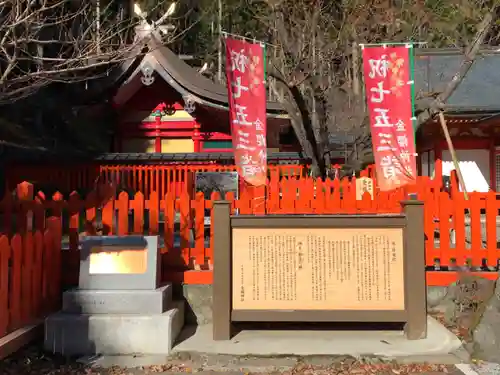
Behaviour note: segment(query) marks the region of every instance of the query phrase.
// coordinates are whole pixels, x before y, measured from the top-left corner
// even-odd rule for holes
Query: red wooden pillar
[[[161,123],[161,116],[157,116],[155,117],[156,123],[156,128],[155,147],[155,152],[158,153],[162,153],[161,138],[159,135],[159,131]]]
[[[194,123],[192,139],[194,143],[194,152],[201,152],[201,141],[202,139],[200,131],[200,124],[195,121]]]
[[[434,168],[434,180],[438,185],[440,188],[442,185],[442,178],[443,174],[442,167],[442,153],[443,149],[442,144],[438,143],[435,145],[434,152],[435,161]]]
[[[157,153],[161,153],[162,151],[161,138],[160,136],[156,136],[155,141],[155,152]]]

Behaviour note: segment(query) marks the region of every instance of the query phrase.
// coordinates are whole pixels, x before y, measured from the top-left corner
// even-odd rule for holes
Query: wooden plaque
[[[405,310],[404,292],[403,229],[399,228],[261,228],[257,231],[251,228],[232,228],[232,309],[249,310]]]
[[[324,215],[232,215],[230,202],[214,202],[213,222],[214,228],[213,332],[215,341],[231,339],[232,322],[403,322],[408,339],[419,339],[425,337],[427,327],[423,203],[418,201],[402,201],[402,214]]]
[[[368,177],[361,177],[356,179],[356,199],[361,201],[365,192],[368,192],[372,198],[373,200],[374,188],[373,179]]]

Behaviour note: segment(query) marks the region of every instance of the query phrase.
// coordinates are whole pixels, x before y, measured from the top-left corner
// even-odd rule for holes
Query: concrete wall
[[[161,153],[187,153],[194,152],[194,141],[191,139],[161,139]]]
[[[122,152],[129,153],[127,152],[136,153],[155,153],[155,139],[153,138],[147,139],[149,138],[133,138],[131,139],[124,139],[122,143]]]
[[[180,299],[184,298],[186,301],[186,308],[185,325],[191,325],[195,324],[200,325],[212,323],[212,285],[176,285],[174,289],[174,299]],[[446,294],[448,288],[444,287],[427,287],[427,293],[428,309],[436,307],[442,300]]]
[[[178,300],[185,299],[185,325],[191,325],[195,324],[200,325],[208,324],[212,323],[212,285],[183,285],[175,284],[173,291],[173,297]]]

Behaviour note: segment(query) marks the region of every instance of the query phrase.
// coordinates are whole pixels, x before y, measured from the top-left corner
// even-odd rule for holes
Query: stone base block
[[[97,354],[116,355],[169,354],[178,335],[184,324],[184,302],[172,302],[173,308],[162,314],[151,315],[111,314],[97,314],[93,315],[85,314],[71,314],[60,312],[49,316],[45,322],[45,335],[44,346],[47,351],[64,355],[92,355]]]
[[[67,291],[63,293],[63,312],[67,313],[84,314],[161,314],[167,310],[172,299],[172,286],[169,284],[154,290],[85,290],[75,289]]]

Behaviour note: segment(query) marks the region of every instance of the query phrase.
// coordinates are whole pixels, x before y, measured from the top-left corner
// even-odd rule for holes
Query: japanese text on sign
[[[261,45],[228,38],[226,42],[226,69],[230,110],[231,130],[236,164],[239,168],[240,173],[244,180],[253,185],[265,185],[267,169],[266,120],[266,93],[264,84],[263,49]]]
[[[411,182],[415,179],[416,169],[415,147],[412,120],[412,104],[410,74],[409,69],[410,50],[407,46],[387,47],[381,47],[363,48],[363,59],[368,108],[369,108],[372,139],[379,186],[382,191],[391,190]]]
[[[232,282],[232,309],[239,310],[405,310],[403,247],[403,228],[313,228],[232,228],[233,249],[232,254],[233,277]]]

